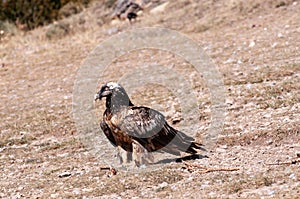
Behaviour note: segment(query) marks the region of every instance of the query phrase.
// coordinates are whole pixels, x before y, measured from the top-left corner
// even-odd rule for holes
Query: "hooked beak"
[[[98,99],[101,100],[99,93],[96,93],[94,97],[94,101],[97,101]]]
[[[99,92],[95,94],[94,99],[95,101],[100,100],[104,97],[106,97],[112,93],[110,90],[105,90],[103,91],[99,91]]]

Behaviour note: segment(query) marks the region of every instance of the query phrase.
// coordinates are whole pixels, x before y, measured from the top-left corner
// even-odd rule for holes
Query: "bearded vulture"
[[[197,154],[197,149],[204,150],[201,144],[195,142],[193,138],[175,129],[168,124],[163,115],[159,112],[150,108],[142,106],[135,106],[131,101],[124,88],[119,84],[115,82],[110,82],[103,85],[100,90],[95,96],[95,101],[99,99],[106,98],[106,108],[100,126],[106,136],[113,146],[118,147],[119,153],[118,153],[121,163],[128,163],[131,159],[136,166],[146,165],[154,162],[152,152],[158,151],[161,152],[165,152],[179,156],[181,152],[192,154]],[[123,156],[119,154],[122,150]]]

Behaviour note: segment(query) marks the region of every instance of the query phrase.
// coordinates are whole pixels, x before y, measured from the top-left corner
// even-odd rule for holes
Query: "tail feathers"
[[[189,136],[184,133],[180,131],[178,131],[173,128],[166,123],[166,124],[164,127],[166,128],[167,132],[166,134],[170,134],[174,136],[174,138],[172,141],[172,146],[168,147],[167,146],[168,150],[166,151],[175,155],[180,155],[180,152],[184,152],[192,154],[196,154],[198,153],[197,150],[207,151],[206,150],[202,144],[195,142],[195,140],[193,137]]]

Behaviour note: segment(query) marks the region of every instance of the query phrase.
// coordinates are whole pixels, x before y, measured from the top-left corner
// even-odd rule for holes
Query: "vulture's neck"
[[[113,112],[117,112],[121,110],[122,108],[130,106],[133,106],[133,103],[131,102],[129,97],[126,92],[115,91],[112,95],[112,96],[107,97],[106,102],[106,107],[109,111],[113,113]]]

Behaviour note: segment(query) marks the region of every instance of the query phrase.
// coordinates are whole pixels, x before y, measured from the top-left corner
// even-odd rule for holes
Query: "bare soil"
[[[153,14],[147,9],[132,25],[127,21],[115,21],[111,23],[108,17],[109,10],[105,9],[99,2],[79,14],[64,20],[72,25],[67,35],[58,38],[46,39],[47,26],[33,31],[12,36],[0,37],[0,90],[1,94],[0,113],[2,120],[0,124],[0,198],[300,198],[300,192],[300,52],[300,0],[256,0],[252,1],[238,0],[223,1],[219,0],[209,1],[178,0],[169,2],[164,11]],[[115,176],[109,171],[100,168],[109,166],[101,158],[93,155],[88,148],[81,142],[72,117],[72,102],[73,88],[77,72],[86,57],[100,42],[119,32],[138,28],[153,26],[165,27],[182,32],[200,44],[216,65],[222,75],[226,92],[226,115],[224,127],[220,132],[216,146],[207,154],[209,158],[187,161],[191,164],[201,166],[189,169],[185,163],[168,163],[154,170],[141,172],[127,172],[120,169]],[[129,66],[137,67],[146,63],[160,64],[172,68],[189,80],[197,95],[200,105],[200,135],[206,131],[210,123],[210,97],[203,78],[197,73],[193,72],[192,67],[182,59],[169,53],[156,50],[145,50],[132,53],[115,61],[105,72],[98,85],[108,81],[116,81],[128,71]],[[150,85],[147,92],[142,88],[131,95],[136,104],[157,108],[163,107],[170,123],[179,110],[176,98],[162,88],[154,88]],[[204,171],[221,168],[236,168],[236,171]],[[95,108],[99,110],[99,118],[104,105],[100,103]],[[175,125],[184,125],[184,119]]]

